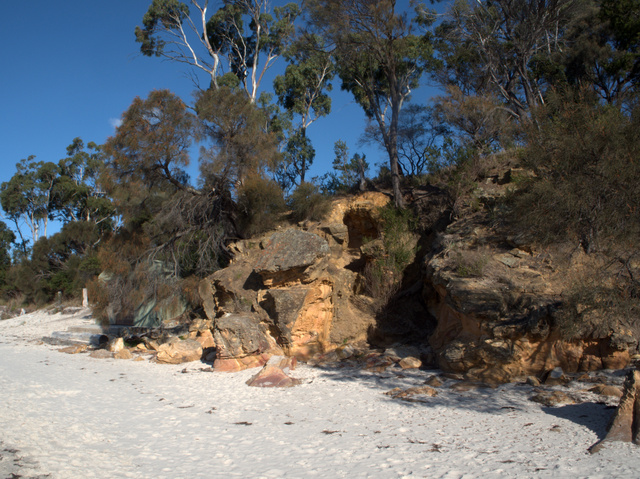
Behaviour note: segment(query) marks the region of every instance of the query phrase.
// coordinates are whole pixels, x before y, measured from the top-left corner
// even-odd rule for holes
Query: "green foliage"
[[[334,146],[333,172],[324,175],[321,180],[323,190],[329,194],[346,193],[351,192],[357,185],[360,191],[364,191],[366,184],[366,175],[370,166],[366,160],[366,155],[357,153],[349,158],[349,149],[344,141],[338,139]]]
[[[141,44],[141,52],[148,56],[160,56],[182,64],[186,64],[207,74],[214,89],[224,86],[239,86],[253,103],[257,100],[260,83],[266,72],[292,41],[295,31],[294,23],[300,12],[299,5],[292,3],[270,9],[266,0],[226,0],[220,8],[208,17],[207,2],[191,0],[192,10],[183,2],[175,0],[153,0],[143,18],[143,26],[135,29],[136,41]]]
[[[6,271],[6,283],[2,291],[5,297],[22,297],[26,303],[44,304],[52,301],[60,291],[65,298],[79,297],[82,289],[90,279],[100,272],[100,268],[95,259],[95,247],[99,237],[99,230],[95,224],[83,221],[66,223],[59,232],[48,238],[43,236],[33,246],[30,258],[24,258]]]
[[[115,136],[109,138],[104,146],[106,159],[101,178],[101,184],[114,201],[119,213],[123,215],[125,221],[131,224],[140,224],[160,210],[174,191],[188,189],[188,177],[184,169],[189,163],[189,149],[194,132],[195,118],[180,99],[167,90],[157,90],[151,92],[145,101],[137,96],[122,117],[122,123],[116,130]]]
[[[160,261],[152,261],[144,260],[143,253],[149,238],[139,235],[114,238],[99,252],[99,258],[104,270],[101,275],[92,279],[87,285],[92,303],[92,310],[95,317],[105,325],[115,321],[121,324],[130,323],[142,306],[152,303],[159,306],[180,294],[180,283],[169,268]]]
[[[35,161],[35,156],[31,156],[22,160],[15,166],[17,171],[8,182],[3,182],[0,188],[0,202],[4,211],[15,226],[21,238],[22,248],[25,253],[29,239],[25,237],[20,227],[20,223],[26,223],[30,231],[32,243],[37,241],[44,232],[45,235],[48,221],[53,215],[57,205],[55,199],[54,190],[59,174],[57,165],[51,162]]]
[[[397,209],[392,204],[379,209],[380,232],[381,248],[370,248],[372,258],[367,264],[364,274],[365,278],[365,289],[370,296],[376,299],[380,306],[384,306],[400,288],[405,270],[415,259],[416,247],[416,237],[414,233],[416,226],[416,219],[411,211],[407,209]]]
[[[261,233],[275,227],[286,207],[282,191],[278,184],[274,181],[255,175],[247,178],[242,186],[238,190],[238,206],[240,213],[240,227],[245,236],[249,236]]]
[[[334,75],[334,66],[330,54],[323,50],[320,37],[313,35],[301,37],[289,47],[285,54],[289,64],[286,68],[284,75],[277,76],[274,81],[274,90],[278,97],[278,102],[292,115],[297,117],[296,126],[292,127],[285,149],[283,172],[290,184],[304,184],[307,170],[311,165],[315,156],[315,152],[306,134],[306,129],[316,120],[329,114],[331,107],[331,99],[327,93],[332,89],[331,81]]]
[[[58,162],[59,176],[54,189],[54,194],[57,204],[56,218],[65,221],[75,221],[82,220],[93,223],[99,226],[100,231],[105,232],[113,228],[115,211],[111,200],[104,192],[99,184],[99,178],[104,162],[101,149],[92,142],[87,145],[88,151],[86,151],[84,143],[80,138],[75,138],[67,148],[67,157],[62,159]]]
[[[289,204],[292,210],[292,219],[295,221],[302,221],[306,220],[317,221],[321,221],[328,213],[331,205],[329,199],[319,191],[319,189],[315,184],[305,182],[300,184],[292,194],[289,200]]]
[[[567,47],[550,57],[546,55],[538,59],[538,64],[550,83],[556,86],[570,85],[575,88],[588,85],[606,102],[620,106],[627,105],[633,98],[636,92],[640,70],[640,54],[638,50],[640,34],[640,22],[637,17],[640,12],[640,2],[636,0],[582,0],[580,11],[575,14],[568,23],[566,38]]]
[[[264,172],[266,168],[274,169],[280,160],[280,156],[277,150],[277,135],[269,130],[268,119],[263,111],[249,101],[240,90],[233,90],[222,86],[217,90],[210,90],[200,93],[197,98],[196,109],[199,118],[203,125],[204,133],[214,144],[211,148],[202,150],[201,175],[205,182],[212,175],[225,180],[234,185],[241,185],[248,176]]]
[[[598,104],[590,93],[570,93],[551,98],[547,108],[540,112],[540,132],[536,128],[529,133],[529,145],[523,152],[523,163],[535,171],[536,177],[529,180],[511,199],[511,218],[518,227],[529,232],[540,241],[569,240],[581,244],[586,252],[605,249],[637,251],[640,232],[640,216],[637,209],[640,204],[640,165],[637,160],[640,155],[640,110],[637,106],[628,116],[616,108]]]
[[[334,45],[333,54],[336,60],[337,71],[342,81],[342,88],[352,93],[357,103],[361,106],[368,117],[376,121],[389,157],[389,166],[391,171],[395,204],[399,207],[404,204],[400,188],[400,176],[397,151],[398,119],[403,103],[418,84],[423,73],[431,63],[433,50],[430,35],[415,35],[415,28],[428,26],[435,19],[420,2],[415,3],[415,14],[411,16],[406,12],[396,11],[396,1],[361,0],[352,2],[343,2],[339,0],[314,0],[307,3],[312,23],[323,36],[328,44]]]

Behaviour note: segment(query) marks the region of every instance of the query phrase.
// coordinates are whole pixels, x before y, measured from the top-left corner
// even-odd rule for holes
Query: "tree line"
[[[59,291],[72,297],[90,280],[105,304],[131,288],[144,290],[143,297],[191,287],[188,278],[204,277],[229,262],[228,242],[269,229],[283,212],[292,209],[295,220],[320,216],[325,196],[367,186],[369,165],[363,154],[351,155],[345,142],[336,143],[333,170],[318,178],[307,178],[316,153],[307,133],[316,120],[331,114],[331,92],[334,84],[351,93],[369,120],[361,142],[377,145],[389,160],[378,172],[378,181],[388,181],[397,208],[404,207],[403,185],[439,181],[454,192],[464,190],[463,177],[496,152],[510,151],[536,175],[506,207],[524,228],[538,227],[541,241],[572,234],[589,253],[626,237],[637,228],[638,182],[637,142],[640,21],[640,0],[461,0],[446,2],[447,14],[439,15],[424,3],[387,0],[311,0],[272,7],[267,0],[225,0],[211,9],[207,1],[153,0],[134,33],[144,55],[168,59],[198,78],[201,86],[190,103],[163,89],[132,101],[114,135],[101,146],[76,138],[58,163],[27,158],[17,163],[15,176],[0,186],[0,201],[8,224],[0,225],[0,280],[5,296],[47,302]],[[193,142],[200,144],[199,177],[193,182],[186,173]],[[424,104],[412,100],[412,94],[427,83],[438,87],[441,94]],[[48,221],[62,221],[61,232],[47,236]],[[594,185],[589,196],[579,189],[578,180]],[[268,69],[279,72],[272,85],[265,86]],[[161,264],[151,282],[150,264]]]

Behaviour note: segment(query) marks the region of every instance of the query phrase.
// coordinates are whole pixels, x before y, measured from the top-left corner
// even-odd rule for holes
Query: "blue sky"
[[[114,123],[128,107],[136,96],[145,97],[152,89],[169,89],[190,103],[194,86],[184,65],[142,56],[135,41],[134,28],[140,24],[151,0],[67,0],[55,2],[49,0],[3,1],[3,27],[0,31],[0,63],[3,67],[0,77],[0,181],[6,181],[14,174],[16,163],[32,154],[42,161],[57,161],[65,156],[67,147],[75,137],[101,144],[114,132]],[[375,148],[359,148],[356,141],[365,127],[365,118],[360,107],[354,103],[350,94],[341,91],[337,80],[334,86],[332,114],[310,126],[309,133],[317,153],[310,177],[330,170],[333,157],[333,145],[338,138],[346,141],[352,153],[365,150],[370,164],[386,161],[384,154]],[[429,89],[420,89],[414,95],[414,101],[426,102]],[[274,68],[279,71],[285,66],[282,60]],[[197,166],[197,152],[192,158],[192,164]],[[198,169],[194,165],[189,171],[195,175]]]

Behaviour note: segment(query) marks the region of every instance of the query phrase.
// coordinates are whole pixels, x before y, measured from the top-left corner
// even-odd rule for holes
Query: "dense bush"
[[[318,221],[322,220],[328,213],[331,206],[328,197],[322,194],[317,186],[310,183],[304,182],[298,186],[289,199],[289,204],[292,210],[291,216],[294,221],[301,221],[305,220]]]
[[[587,94],[578,93],[551,98],[547,107],[537,113],[537,128],[531,128],[527,147],[522,154],[523,163],[534,171],[536,176],[528,180],[511,198],[511,219],[518,228],[528,232],[540,241],[571,240],[582,246],[586,252],[613,249],[637,250],[640,230],[640,108],[636,107],[628,115],[613,106],[599,104]]]
[[[240,228],[242,233],[247,236],[264,232],[275,227],[281,215],[285,211],[286,207],[282,189],[276,182],[257,175],[251,175],[244,181],[243,185],[238,188],[238,207],[240,215]]]
[[[374,298],[380,307],[384,307],[387,303],[400,288],[405,270],[414,259],[416,251],[415,218],[409,209],[398,209],[390,204],[379,210],[380,226],[380,244],[367,248],[366,243],[363,248],[370,258],[364,270],[365,288],[367,294]]]

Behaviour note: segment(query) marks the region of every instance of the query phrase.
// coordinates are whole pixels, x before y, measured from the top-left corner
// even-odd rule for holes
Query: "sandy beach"
[[[533,387],[521,383],[466,391],[451,390],[452,380],[445,380],[436,397],[415,396],[408,402],[382,394],[393,388],[423,385],[436,371],[390,369],[379,374],[352,368],[317,368],[301,365],[291,374],[303,382],[294,388],[252,388],[244,384],[257,370],[229,373],[210,372],[208,365],[200,362],[177,365],[164,365],[143,361],[90,358],[87,354],[67,355],[58,351],[59,347],[42,342],[42,338],[70,327],[93,324],[87,309],[68,314],[33,313],[0,322],[0,478],[207,478],[228,477],[251,478],[374,478],[587,477],[591,478],[638,477],[640,448],[626,443],[610,443],[599,454],[590,455],[586,449],[603,437],[614,409],[578,383],[562,388],[585,402],[550,408],[531,401]]]

